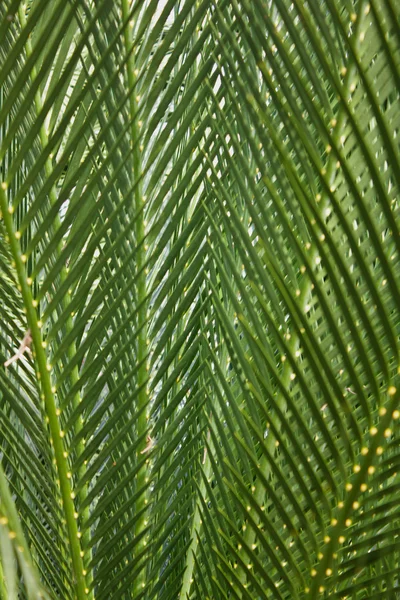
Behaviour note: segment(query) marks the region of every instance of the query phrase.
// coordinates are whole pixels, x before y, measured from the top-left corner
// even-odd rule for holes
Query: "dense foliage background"
[[[40,0],[3,0],[0,5],[0,308],[0,448],[0,598],[174,600],[346,598],[351,599],[400,599],[399,358],[400,9],[396,0]]]

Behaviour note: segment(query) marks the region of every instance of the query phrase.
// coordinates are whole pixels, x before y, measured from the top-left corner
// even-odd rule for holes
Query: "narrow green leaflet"
[[[399,467],[400,217],[398,200],[400,180],[400,10],[393,0],[35,0],[3,0],[0,11],[0,599],[142,600],[393,599],[399,595]]]

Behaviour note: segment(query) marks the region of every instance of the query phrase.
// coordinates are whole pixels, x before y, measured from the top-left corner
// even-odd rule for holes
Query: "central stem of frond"
[[[137,387],[138,391],[136,411],[138,416],[136,424],[136,432],[137,438],[140,442],[137,450],[137,462],[142,464],[136,475],[136,490],[135,513],[137,517],[135,527],[135,537],[137,541],[135,548],[135,555],[143,564],[141,571],[134,581],[132,599],[136,598],[143,592],[146,582],[143,555],[146,544],[145,530],[147,521],[146,508],[148,502],[147,495],[147,484],[148,478],[146,453],[148,449],[148,431],[147,408],[148,404],[147,337],[147,290],[146,273],[145,220],[144,201],[142,185],[142,154],[140,146],[140,128],[141,124],[138,118],[138,104],[136,84],[138,73],[133,50],[132,22],[130,18],[130,11],[129,0],[122,0],[122,16],[125,24],[124,39],[127,62],[127,82],[130,93],[129,106],[131,125],[130,129],[133,164],[134,203],[135,222],[136,264],[136,300],[138,309],[137,316],[137,362],[138,366],[137,377]]]

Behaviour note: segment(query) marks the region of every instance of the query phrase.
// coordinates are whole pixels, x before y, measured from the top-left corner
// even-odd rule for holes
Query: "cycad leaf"
[[[398,516],[399,212],[400,154],[398,145],[400,80],[399,11],[393,0],[323,0],[316,2],[270,0],[171,0],[42,2],[6,0],[0,7],[0,270],[0,355],[5,366],[0,373],[0,439],[3,485],[13,499],[32,558],[23,566],[4,522],[0,532],[0,593],[15,597],[39,593],[38,576],[53,597],[200,600],[206,598],[393,598],[398,592]]]

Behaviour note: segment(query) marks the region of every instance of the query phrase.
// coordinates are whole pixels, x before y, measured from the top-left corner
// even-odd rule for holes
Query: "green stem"
[[[206,488],[203,477],[200,477],[199,488],[197,495],[197,500],[192,521],[190,536],[190,544],[186,554],[185,564],[182,584],[179,596],[179,600],[188,600],[190,596],[190,592],[193,581],[193,575],[196,563],[195,558],[198,551],[198,538],[202,525],[200,509],[201,504],[199,498],[205,498],[206,494]],[[206,453],[205,457],[203,470],[205,478],[208,480],[211,473],[211,461]],[[195,80],[198,72],[198,64],[196,62],[188,80],[188,85]],[[195,45],[199,37],[197,29],[193,35],[193,46]],[[177,338],[181,333],[184,325],[181,321],[178,325]],[[194,158],[193,154],[187,164],[188,169]],[[192,122],[191,135],[195,130],[195,124]],[[178,13],[180,9],[176,9]]]
[[[71,557],[75,579],[76,596],[78,600],[87,600],[87,594],[81,550],[80,534],[75,516],[76,514],[73,500],[75,496],[72,487],[72,481],[68,466],[67,455],[64,445],[64,433],[60,427],[57,408],[50,377],[51,366],[47,361],[44,345],[41,333],[42,324],[37,315],[34,305],[30,286],[31,282],[27,278],[25,266],[26,257],[22,255],[18,240],[20,236],[14,229],[12,214],[14,207],[8,205],[6,194],[7,184],[2,182],[0,189],[0,205],[10,245],[11,252],[15,265],[17,276],[26,313],[27,323],[30,330],[35,353],[35,360],[37,371],[37,377],[40,383],[45,410],[49,425],[51,442],[54,449],[55,462],[58,474],[71,553]]]
[[[147,366],[147,291],[145,265],[146,261],[146,252],[144,243],[145,235],[145,227],[143,206],[144,202],[142,191],[142,160],[140,147],[138,142],[140,135],[139,124],[137,119],[138,109],[138,102],[136,96],[136,68],[134,56],[132,51],[133,43],[132,24],[129,20],[130,16],[130,7],[129,0],[122,0],[122,17],[126,24],[124,35],[125,52],[128,57],[127,64],[127,80],[128,88],[131,92],[129,102],[131,126],[130,130],[133,161],[133,177],[136,184],[134,195],[134,206],[136,218],[135,239],[137,249],[136,256],[137,279],[136,290],[136,299],[138,307],[137,326],[138,333],[137,346],[137,359],[138,365],[137,386],[139,390],[137,408],[138,415],[137,424],[137,437],[142,440],[137,452],[137,462],[144,460],[142,454],[147,446],[146,435],[148,428],[148,423],[146,413],[146,408],[148,404],[148,396],[147,383],[148,379]],[[144,510],[148,502],[146,491],[147,487],[148,467],[145,461],[136,478],[136,489],[142,492],[138,497],[135,503],[135,514],[141,514],[135,525],[135,537],[141,537],[136,546],[136,554],[141,555],[145,548],[146,540],[142,534],[146,526],[147,512]],[[134,582],[132,599],[136,598],[142,593],[146,583],[146,574],[143,568]]]
[[[88,548],[90,540],[90,529],[84,526],[90,515],[89,506],[80,512],[80,524],[82,531],[82,548]],[[84,444],[79,434],[83,426],[79,418],[75,421],[73,429],[74,437],[80,440],[76,445],[76,453],[77,459],[84,451]],[[40,127],[40,140],[43,151],[48,144],[49,139],[45,123]],[[39,88],[35,94],[35,106],[37,115],[40,114],[43,108],[43,100]],[[77,365],[71,370],[70,379],[71,388],[74,388],[79,379],[79,372]],[[71,408],[73,413],[76,410],[82,400],[78,391],[71,400]],[[80,488],[78,495],[79,503],[83,504],[86,499],[88,491],[87,484]],[[71,342],[67,350],[68,361],[72,361],[76,353],[76,347],[75,342]],[[53,172],[53,165],[50,156],[45,163],[45,172],[47,177],[50,178]],[[57,201],[57,191],[53,185],[49,193],[50,204],[53,206]],[[26,17],[25,12],[21,6],[18,13],[22,29],[26,26]],[[73,329],[73,321],[70,315],[65,322],[65,330],[67,336]],[[84,563],[85,569],[90,562],[92,553],[91,550],[86,550],[84,556]],[[32,46],[30,38],[28,38],[25,47],[27,58],[32,54]],[[83,463],[76,473],[80,481],[86,473],[86,468]],[[53,227],[55,232],[60,228],[61,224],[58,212],[53,223]],[[61,284],[67,279],[67,272],[66,267],[62,267],[60,274]],[[90,589],[93,579],[93,574],[90,569],[85,581]],[[63,308],[66,309],[70,303],[70,298],[68,294],[63,299]],[[33,83],[37,76],[36,68],[34,66],[30,75]],[[93,600],[94,597],[92,588],[87,596],[89,600]],[[59,242],[57,249],[59,255],[62,251],[62,242]]]
[[[5,583],[3,568],[0,560],[0,600],[7,600],[7,589]]]
[[[186,558],[185,567],[182,584],[179,596],[179,600],[188,600],[190,596],[190,592],[193,581],[193,574],[195,566],[195,559],[198,549],[198,537],[201,527],[200,500],[196,504],[195,511],[193,517],[191,531],[191,541],[186,554]],[[211,461],[207,456],[204,468],[204,475],[206,479],[209,479],[211,472]],[[201,480],[198,496],[204,498],[206,497],[206,487],[203,479]]]
[[[30,557],[29,549],[24,536],[19,516],[10,491],[7,479],[2,466],[0,463],[0,490],[1,506],[2,520],[3,518],[2,524],[7,526],[10,532],[16,535],[15,536],[16,543],[21,547],[25,557],[25,560],[33,567]]]
[[[20,565],[23,578],[24,574],[32,578],[32,574],[35,580],[34,585],[37,589],[41,585],[39,573],[32,559],[23,531],[17,510],[11,494],[6,475],[0,463],[0,492],[1,504],[0,509],[2,525],[6,525],[10,539],[14,541],[13,546],[17,555],[22,562]],[[7,600],[9,596],[2,566],[0,563],[0,596],[1,600]],[[26,574],[26,568],[30,573]]]
[[[186,554],[185,564],[183,578],[180,592],[178,600],[189,600],[193,579],[194,570],[196,565],[196,556],[199,549],[198,540],[202,526],[201,514],[200,511],[201,503],[200,498],[206,499],[206,487],[205,480],[209,481],[212,470],[212,464],[208,452],[206,452],[207,446],[205,446],[205,452],[203,462],[203,472],[200,477],[199,488],[197,495],[197,500],[192,521],[190,536],[190,544]],[[228,365],[228,353],[226,345],[223,345],[219,360],[221,365]],[[234,311],[230,301],[227,306],[227,311],[233,320]],[[216,417],[218,420],[221,416],[221,409],[216,405]],[[210,415],[210,428],[214,429],[212,415]],[[228,377],[228,367],[226,366],[225,376]],[[210,429],[207,435],[210,436]]]

